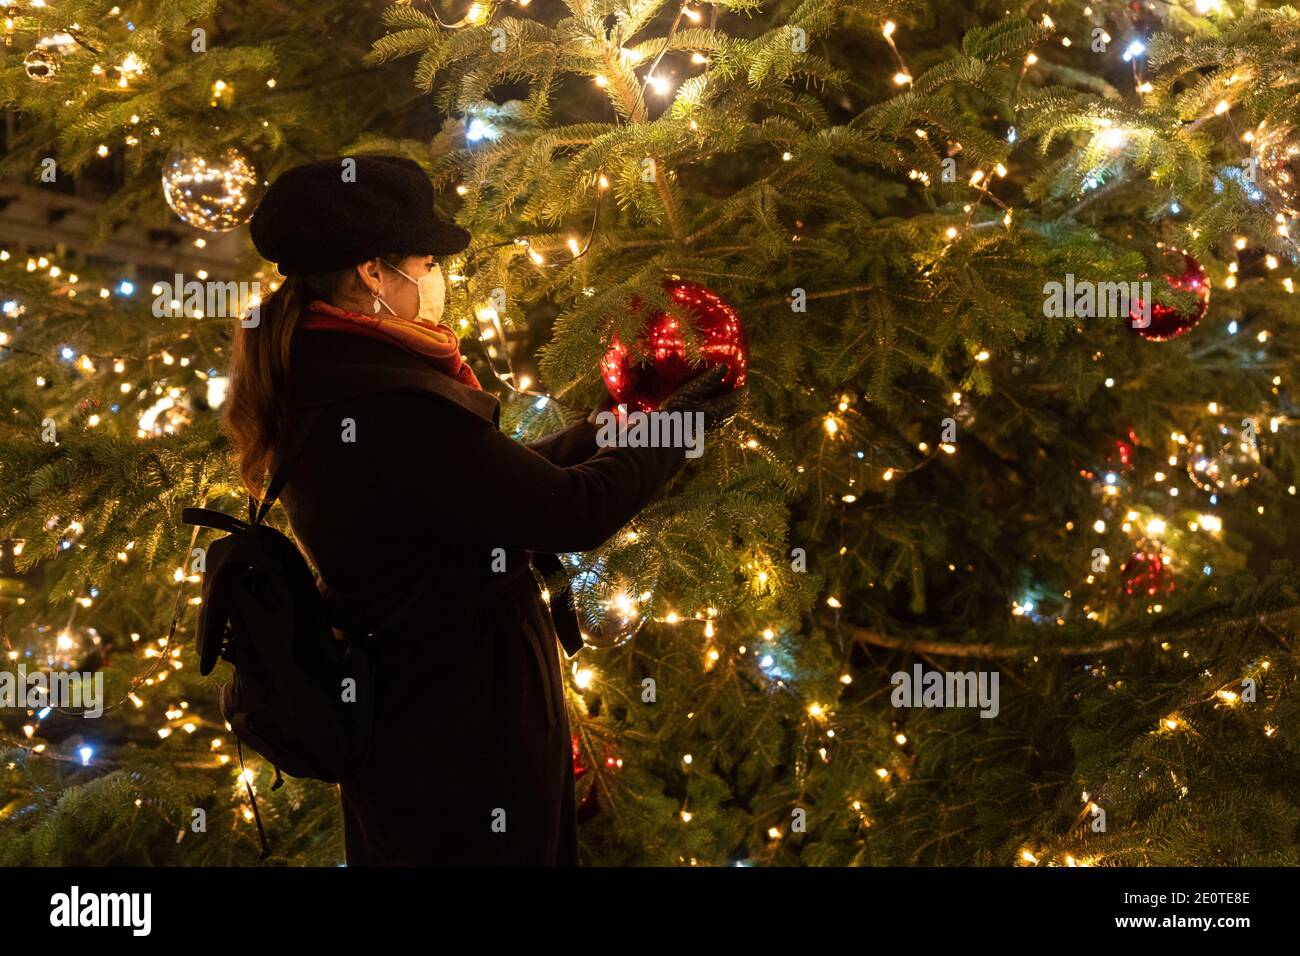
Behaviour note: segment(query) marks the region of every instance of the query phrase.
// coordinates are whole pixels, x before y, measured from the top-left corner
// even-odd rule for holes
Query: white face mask
[[[440,267],[435,264],[428,274],[415,279],[400,269],[389,265],[397,273],[417,285],[419,305],[415,320],[427,324],[438,324],[443,314],[445,305],[445,286]],[[378,301],[391,313],[396,316],[396,312],[379,297]]]

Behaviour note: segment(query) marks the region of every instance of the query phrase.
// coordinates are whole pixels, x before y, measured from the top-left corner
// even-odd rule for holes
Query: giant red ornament
[[[1145,303],[1140,298],[1133,306],[1126,321],[1130,330],[1148,341],[1164,342],[1188,332],[1203,318],[1208,308],[1210,293],[1209,281],[1202,267],[1194,257],[1184,252],[1167,250],[1163,256],[1164,280],[1172,289],[1195,294],[1195,299],[1189,307],[1182,309],[1155,301],[1151,303],[1150,323],[1143,327],[1137,324],[1146,318],[1142,315]]]
[[[615,336],[601,363],[602,375],[609,395],[617,403],[632,406],[641,411],[653,411],[675,390],[702,372],[717,365],[724,365],[729,369],[721,384],[733,389],[743,385],[748,363],[748,346],[739,316],[733,308],[711,290],[699,284],[678,279],[666,279],[662,285],[675,304],[692,317],[702,361],[693,363],[687,359],[685,339],[679,319],[665,311],[657,312],[649,318],[640,336],[644,359],[635,362],[631,350]],[[634,298],[630,310],[635,313],[642,312],[642,302]]]

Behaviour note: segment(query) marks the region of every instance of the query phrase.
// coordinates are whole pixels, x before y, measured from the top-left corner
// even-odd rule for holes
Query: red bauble
[[[667,312],[657,312],[649,319],[640,336],[645,359],[634,363],[630,349],[615,337],[600,364],[608,394],[617,403],[632,406],[641,411],[653,411],[675,390],[702,372],[716,365],[726,365],[728,370],[722,384],[733,389],[743,385],[748,364],[748,346],[739,316],[733,308],[708,288],[689,281],[668,278],[662,285],[674,302],[692,317],[703,362],[693,364],[687,359],[685,341],[678,319]],[[634,299],[630,310],[635,313],[642,310],[642,302]]]
[[[1126,595],[1132,596],[1155,597],[1163,593],[1171,593],[1174,588],[1174,582],[1167,565],[1158,551],[1140,551],[1133,554],[1120,571]]]
[[[1139,442],[1133,429],[1129,429],[1123,438],[1114,439],[1114,453],[1107,458],[1107,464],[1112,470],[1129,471],[1133,470],[1136,452]]]
[[[579,823],[586,822],[598,814],[601,810],[597,782],[594,778],[587,783],[584,794],[581,788],[576,788],[576,792],[581,793],[581,798],[576,811],[576,818]],[[575,782],[583,777],[589,772],[589,768],[581,763],[579,738],[575,733],[571,739]],[[604,762],[607,771],[613,772],[622,768],[623,760],[606,743]]]
[[[581,763],[580,746],[578,735],[574,734],[571,739],[573,766],[575,780],[580,779],[587,772],[587,768]]]
[[[1194,327],[1206,314],[1210,297],[1210,283],[1200,263],[1188,253],[1166,250],[1162,264],[1165,268],[1164,280],[1172,289],[1195,294],[1195,300],[1189,309],[1181,309],[1155,301],[1151,303],[1150,323],[1141,328],[1137,323],[1145,320],[1142,314],[1144,302],[1140,299],[1134,304],[1126,321],[1130,330],[1148,341],[1163,342],[1184,334]]]

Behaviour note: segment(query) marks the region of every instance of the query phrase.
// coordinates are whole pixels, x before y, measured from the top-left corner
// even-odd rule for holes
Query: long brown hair
[[[231,352],[227,395],[224,405],[223,426],[232,441],[242,483],[255,497],[259,496],[278,442],[287,428],[291,341],[305,309],[317,298],[330,303],[350,279],[366,292],[354,267],[325,273],[288,277],[259,306],[256,323],[250,326],[241,321],[236,327]],[[408,254],[396,253],[378,257],[391,266],[401,263]]]

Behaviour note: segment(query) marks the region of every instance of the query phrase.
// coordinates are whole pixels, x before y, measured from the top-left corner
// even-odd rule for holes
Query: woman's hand
[[[719,365],[704,371],[675,390],[660,404],[658,411],[704,412],[705,429],[720,427],[730,422],[745,403],[746,387],[728,389],[721,384],[728,372],[726,365]],[[598,416],[613,409],[616,403],[607,394],[588,416],[587,422],[598,427],[601,423]]]
[[[735,389],[728,389],[722,383],[729,370],[725,365],[717,365],[703,372],[680,387],[668,396],[660,406],[660,411],[703,412],[705,429],[719,428],[730,422],[744,405],[747,393],[745,386]]]

